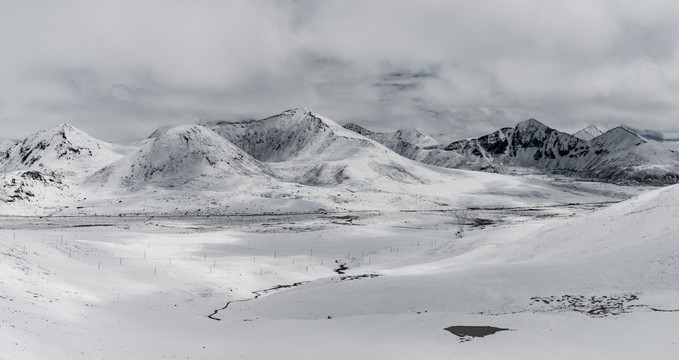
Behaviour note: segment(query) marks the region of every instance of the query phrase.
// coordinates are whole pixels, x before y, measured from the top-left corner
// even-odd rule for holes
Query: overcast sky
[[[340,123],[355,122],[379,132],[413,126],[430,133],[447,133],[453,138],[478,136],[532,117],[560,130],[573,132],[593,122],[607,129],[620,124],[639,129],[653,129],[670,137],[679,136],[679,1],[523,1],[381,0],[359,1],[195,1],[31,1],[0,0],[0,138],[22,138],[40,129],[65,121],[103,140],[121,142],[144,138],[159,126],[207,120],[231,120],[266,117],[294,107],[307,106]]]

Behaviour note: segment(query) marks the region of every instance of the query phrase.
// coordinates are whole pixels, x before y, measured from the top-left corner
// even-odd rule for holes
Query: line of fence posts
[[[399,248],[395,248],[391,246],[389,247],[391,254],[395,250],[397,255],[399,252]],[[213,259],[212,266],[208,267],[211,274],[213,267],[216,267],[216,259]],[[361,251],[361,261],[365,261],[365,251]],[[147,252],[145,248],[143,251],[143,259],[147,259]],[[347,260],[351,260],[351,251],[347,251]],[[309,253],[310,257],[313,257],[313,248],[309,248]],[[97,269],[101,271],[101,261],[98,261]],[[437,240],[434,240],[430,243],[432,247],[437,244]],[[203,253],[205,263],[207,260],[207,251]],[[172,258],[168,257],[168,264],[172,266]],[[60,235],[59,241],[63,245],[63,235]],[[372,259],[369,255],[368,260],[368,264],[372,264]],[[277,259],[277,250],[274,250],[274,259]],[[72,249],[69,249],[69,257],[72,257]],[[119,265],[122,265],[122,257],[119,257]],[[322,257],[320,260],[321,265],[324,265],[324,260]],[[157,274],[157,267],[154,267],[154,274]],[[263,276],[263,270],[260,268],[260,276]],[[417,241],[417,247],[421,246],[421,242]],[[309,272],[309,267],[307,264],[305,271]],[[295,264],[296,260],[293,256],[292,263]],[[23,247],[23,252],[26,253],[26,246]],[[256,263],[256,257],[253,257],[253,263]],[[16,239],[16,233],[13,233],[13,238]],[[180,248],[184,249],[184,244],[182,243]],[[77,240],[77,236],[74,234],[74,240]],[[116,242],[116,248],[118,248],[118,242]],[[149,241],[148,246],[149,248],[151,246]],[[271,242],[271,238],[269,238],[269,242]],[[228,242],[225,244],[228,246]]]

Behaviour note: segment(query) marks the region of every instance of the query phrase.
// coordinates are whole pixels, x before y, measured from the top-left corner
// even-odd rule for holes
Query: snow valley
[[[679,244],[674,236],[679,230],[679,156],[675,145],[646,139],[623,127],[603,131],[593,125],[571,136],[532,119],[481,137],[440,143],[418,130],[375,133],[356,124],[341,125],[309,109],[293,109],[265,119],[162,128],[137,143],[122,145],[100,141],[65,123],[39,132],[16,144],[3,144],[0,185],[0,337],[1,359],[79,358],[408,359],[569,358],[671,358],[679,349]]]

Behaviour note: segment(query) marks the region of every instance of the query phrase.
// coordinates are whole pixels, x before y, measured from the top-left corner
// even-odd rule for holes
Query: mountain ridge
[[[654,142],[649,142],[631,130],[621,126],[612,129],[588,140],[556,130],[532,118],[521,122],[512,127],[506,127],[480,137],[454,141],[445,146],[419,148],[411,144],[403,144],[395,145],[384,140],[386,145],[403,156],[427,164],[451,168],[500,173],[513,173],[519,171],[535,171],[624,184],[669,185],[679,182],[679,158],[677,150]],[[351,128],[370,135],[373,133],[352,123]]]

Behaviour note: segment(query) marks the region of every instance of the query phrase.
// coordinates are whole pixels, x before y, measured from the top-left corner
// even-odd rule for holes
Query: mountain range
[[[572,135],[551,128],[534,119],[529,119],[513,127],[503,128],[489,134],[476,138],[455,141],[445,145],[421,147],[411,143],[404,142],[396,143],[385,139],[385,134],[373,133],[354,124],[346,124],[347,128],[354,130],[382,143],[401,155],[427,164],[451,168],[465,169],[501,173],[537,172],[571,176],[587,179],[622,184],[667,185],[679,182],[679,150],[675,145],[646,140],[627,128],[617,127],[605,132],[594,126],[590,126]]]
[[[543,202],[591,199],[593,195],[588,190],[564,191],[549,181],[501,175],[528,171],[567,175],[596,180],[630,184],[659,185],[678,182],[679,176],[679,154],[669,146],[646,140],[621,126],[596,136],[597,128],[589,128],[578,137],[554,130],[532,119],[478,138],[455,141],[445,146],[418,130],[401,130],[391,133],[372,132],[355,124],[340,125],[310,109],[298,108],[265,119],[160,128],[147,139],[132,145],[117,145],[98,140],[66,123],[40,131],[9,147],[0,157],[0,214],[147,214],[164,214],[258,212],[295,210],[320,211],[374,209],[386,206],[396,209],[465,206],[467,193],[486,194],[487,200],[474,199],[488,206],[521,202],[520,197],[541,198]],[[585,133],[594,137],[584,141]]]

